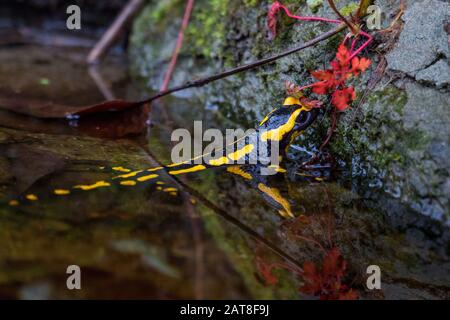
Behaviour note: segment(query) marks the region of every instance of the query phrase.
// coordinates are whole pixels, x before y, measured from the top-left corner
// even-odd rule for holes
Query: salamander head
[[[281,144],[286,146],[290,144],[294,136],[297,136],[314,122],[319,112],[317,108],[311,108],[302,104],[299,99],[292,97],[287,97],[284,102],[283,105],[275,109],[265,117],[263,121],[259,124],[259,129],[265,130],[266,132],[262,134],[262,140],[277,140],[281,142]]]
[[[318,115],[319,112],[317,108],[313,108],[306,106],[297,98],[289,97],[284,100],[283,107],[288,107],[293,114],[297,110],[301,110],[296,119],[297,126],[293,129],[296,131],[300,131],[304,130],[312,124]]]

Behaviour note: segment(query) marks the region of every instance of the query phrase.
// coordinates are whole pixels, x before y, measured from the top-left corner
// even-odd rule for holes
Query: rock
[[[448,3],[436,0],[408,1],[404,18],[405,24],[398,42],[392,52],[387,55],[389,69],[400,75],[403,81],[392,81],[391,76],[385,76],[369,94],[366,102],[361,105],[356,114],[351,110],[343,114],[335,136],[330,143],[330,150],[351,179],[354,189],[364,196],[377,198],[377,203],[393,198],[406,207],[449,224],[448,182],[449,166],[448,132],[449,124],[448,94],[445,90],[448,74],[445,64],[449,54],[444,22],[450,9]],[[227,1],[221,2],[220,11],[216,1],[199,1],[199,9],[193,15],[182,52],[173,85],[275,54],[308,40],[329,29],[329,24],[297,22],[279,15],[278,34],[274,41],[267,41],[266,19],[268,7],[265,1],[248,1],[238,4]],[[271,64],[214,82],[194,91],[206,106],[214,106],[226,121],[226,126],[251,127],[285,97],[284,81],[288,80],[305,86],[313,81],[308,70],[325,68],[333,58],[343,34],[316,46],[278,60]],[[165,62],[170,56],[179,23],[174,22],[174,16],[181,17],[182,12],[165,11],[151,4],[135,22],[130,51],[133,73],[147,85],[157,89],[166,66]],[[326,116],[305,132],[299,143],[312,150],[321,143],[330,123]],[[283,1],[293,12],[330,18],[334,16],[328,5],[319,6],[317,13],[312,13],[305,2]],[[388,27],[399,6],[398,0],[376,1],[383,11],[382,27]],[[378,63],[378,56],[367,54],[373,60],[372,69],[354,82],[359,98]],[[353,1],[340,1],[339,7],[345,11],[352,6]],[[148,28],[148,25],[159,25],[154,29]]]
[[[421,82],[430,83],[438,88],[442,88],[447,86],[450,82],[450,68],[447,62],[443,60],[439,60],[438,62],[427,68],[418,72],[416,76],[416,80]]]
[[[422,2],[418,1],[408,7],[403,17],[405,24],[397,44],[393,51],[386,56],[388,63],[390,69],[402,72],[414,77],[419,71],[428,67],[440,56],[449,57],[448,37],[444,29],[444,23],[450,13],[450,3],[436,0],[427,0]]]
[[[309,8],[313,11],[317,11],[317,10],[321,5],[322,7],[323,1],[324,0],[307,0],[307,4]]]

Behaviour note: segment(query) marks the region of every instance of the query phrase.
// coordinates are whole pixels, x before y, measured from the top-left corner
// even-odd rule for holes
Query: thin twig
[[[380,55],[380,61],[378,64],[374,74],[373,74],[369,80],[369,82],[360,99],[356,108],[354,108],[353,115],[349,128],[353,126],[359,111],[362,105],[365,103],[368,96],[371,93],[382,78],[385,72],[385,70],[387,66],[387,61],[384,56]]]
[[[95,83],[97,87],[102,94],[106,100],[111,100],[115,99],[115,96],[111,88],[105,80],[101,74],[99,70],[96,65],[91,65],[93,66],[89,66],[88,71],[89,74]]]
[[[182,85],[170,88],[155,95],[139,103],[140,104],[149,103],[157,99],[175,92],[181,91],[190,88],[203,86],[209,83],[232,75],[264,65],[268,64],[289,55],[305,49],[310,47],[333,36],[346,28],[346,24],[342,24],[329,31],[324,33],[313,39],[299,46],[268,58],[265,58],[252,63],[237,67],[212,76],[197,80],[188,82]]]
[[[371,0],[361,0],[359,5],[356,18],[358,23],[360,20],[361,19],[367,15],[367,10],[370,5],[375,1]]]
[[[171,59],[164,77],[163,83],[159,91],[164,91],[168,89],[168,86],[174,70],[180,50],[181,50],[184,37],[184,33],[188,25],[190,17],[194,3],[194,0],[188,0],[185,10],[181,26],[179,32],[175,48],[174,48]]]
[[[328,2],[330,6],[336,14],[347,26],[351,31],[354,35],[355,34],[357,33],[355,28],[353,24],[348,21],[340,12],[335,5],[333,0],[328,0]]]
[[[325,254],[327,253],[327,252],[322,245],[318,241],[308,237],[296,234],[295,237],[296,237],[307,242],[309,242],[315,245]]]
[[[299,20],[304,21],[316,21],[332,23],[341,23],[341,21],[340,20],[324,18],[320,17],[304,17],[292,14],[291,13],[287,8],[287,7],[277,2],[279,8],[283,9],[288,17]]]
[[[331,112],[331,125],[328,130],[326,138],[324,140],[321,145],[318,149],[317,153],[311,157],[312,158],[305,162],[301,165],[301,168],[305,169],[309,169],[311,164],[318,160],[324,148],[327,146],[331,139],[336,128],[338,122],[339,114],[336,108],[333,108]]]
[[[194,251],[195,286],[195,299],[200,300],[204,298],[204,278],[205,274],[204,261],[204,246],[203,242],[200,216],[196,211],[194,206],[187,195],[184,195],[183,198],[184,206],[189,216],[192,230],[192,234],[194,242]]]
[[[326,145],[328,145],[329,141],[330,141],[333,134],[336,128],[338,120],[339,115],[336,108],[333,108],[331,114],[331,125],[328,131],[326,139],[324,140],[322,144],[319,148],[319,153],[321,152]]]
[[[102,36],[98,42],[90,52],[87,59],[87,64],[93,64],[97,62],[108,50],[120,36],[123,32],[126,26],[140,9],[144,3],[144,0],[130,0],[120,13],[116,18],[112,24]]]

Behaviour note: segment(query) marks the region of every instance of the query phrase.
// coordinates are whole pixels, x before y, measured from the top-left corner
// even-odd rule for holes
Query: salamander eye
[[[303,111],[301,112],[300,113],[298,117],[297,116],[296,122],[302,124],[306,122],[308,118],[307,113],[308,112]]]

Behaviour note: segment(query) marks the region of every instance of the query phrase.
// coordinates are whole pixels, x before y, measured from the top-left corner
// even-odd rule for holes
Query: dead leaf
[[[83,134],[96,137],[112,139],[122,138],[128,136],[142,133],[147,127],[147,122],[150,109],[145,106],[140,108],[136,108],[115,112],[106,112],[93,114],[73,121],[69,127],[66,122],[59,119],[36,118],[8,111],[4,111],[0,110],[0,126],[7,128],[23,130],[29,132],[52,134],[78,135]]]
[[[70,106],[49,101],[45,101],[37,99],[24,98],[18,95],[11,96],[0,96],[0,109],[2,109],[38,118],[53,119],[74,118],[99,113],[121,111],[139,107],[145,104],[145,102],[133,102],[122,100],[112,100],[86,106]]]

